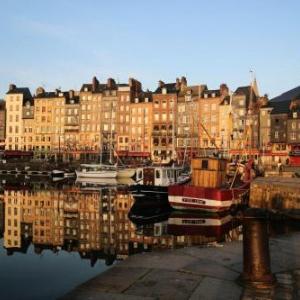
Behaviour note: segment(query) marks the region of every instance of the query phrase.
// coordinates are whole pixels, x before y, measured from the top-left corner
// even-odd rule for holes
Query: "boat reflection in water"
[[[89,260],[92,267],[99,260],[103,260],[109,265],[116,259],[123,259],[132,254],[142,251],[147,251],[153,247],[158,248],[175,248],[190,244],[188,237],[193,235],[206,236],[214,236],[217,240],[235,225],[230,216],[224,216],[219,219],[211,219],[198,215],[190,215],[186,213],[172,212],[168,204],[159,207],[153,206],[153,202],[141,201],[134,202],[126,184],[106,185],[83,182],[67,182],[56,186],[50,181],[38,182],[22,182],[18,180],[11,181],[7,180],[2,185],[2,193],[0,199],[0,233],[3,237],[3,243],[6,253],[10,256],[17,252],[27,253],[30,246],[35,254],[41,254],[46,251],[57,253],[61,251],[70,252],[77,252],[81,258]]]
[[[241,234],[240,222],[231,215],[227,213],[228,214],[208,214],[190,213],[185,212],[173,211],[168,220],[168,233],[177,236],[183,235],[196,236],[201,236],[203,243],[214,241],[219,242],[227,241],[238,240]]]

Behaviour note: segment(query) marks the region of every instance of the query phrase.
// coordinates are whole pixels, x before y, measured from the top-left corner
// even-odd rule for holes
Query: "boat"
[[[75,172],[68,170],[62,170],[54,169],[53,171],[52,169],[51,175],[53,179],[56,178],[72,178],[76,176]]]
[[[136,168],[126,167],[122,167],[118,166],[117,169],[117,177],[120,178],[130,178],[134,177],[134,176],[136,173]]]
[[[115,165],[94,164],[80,164],[80,169],[75,171],[76,173],[77,178],[116,178],[117,176],[117,169]]]
[[[250,165],[246,165],[244,174],[239,174],[238,168],[230,183],[227,180],[226,172],[227,168],[227,160],[214,157],[203,157],[201,158],[192,159],[192,180],[191,184],[183,185],[172,185],[168,187],[168,196],[169,202],[172,208],[182,210],[197,210],[211,212],[220,212],[232,210],[244,203],[250,187],[250,176],[246,173],[251,170]]]
[[[182,175],[183,171],[183,168],[178,166],[148,166],[141,168],[137,168],[136,179],[136,184],[130,187],[130,192],[135,196],[137,195],[138,197],[143,196],[153,198],[166,197],[167,200],[168,192],[168,186],[176,184],[180,185],[185,183],[189,181],[190,177],[186,175]]]

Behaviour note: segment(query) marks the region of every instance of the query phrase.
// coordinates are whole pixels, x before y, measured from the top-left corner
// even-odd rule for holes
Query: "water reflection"
[[[162,211],[163,216],[159,218],[150,218],[147,222],[135,224],[129,220],[128,214],[134,202],[125,185],[111,186],[100,186],[84,183],[79,185],[72,183],[53,186],[49,182],[35,183],[31,181],[27,183],[13,182],[3,184],[0,205],[0,233],[4,240],[4,245],[7,255],[12,255],[16,252],[26,253],[31,243],[34,247],[34,252],[39,255],[46,249],[55,253],[61,251],[78,252],[81,258],[90,260],[92,267],[98,259],[104,259],[107,264],[111,264],[116,259],[123,259],[132,254],[142,251],[147,251],[153,248],[173,248],[196,244],[237,239],[240,231],[238,222],[234,222],[231,216],[203,216],[195,214],[189,215],[176,212]],[[137,207],[136,214],[144,208]],[[148,209],[148,213],[153,214],[153,211]]]

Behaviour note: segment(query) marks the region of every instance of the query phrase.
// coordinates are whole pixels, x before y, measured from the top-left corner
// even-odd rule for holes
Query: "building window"
[[[297,118],[297,112],[293,112],[293,118]]]
[[[279,137],[279,132],[277,131],[275,131],[274,136],[275,134],[275,139],[278,139]]]
[[[293,131],[290,135],[291,140],[296,140],[296,133],[294,132]]]

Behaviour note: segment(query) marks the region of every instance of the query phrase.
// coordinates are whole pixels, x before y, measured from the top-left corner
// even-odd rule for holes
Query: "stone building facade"
[[[4,100],[0,100],[0,149],[5,149],[5,145],[6,127],[6,111],[5,102]]]
[[[11,84],[8,91],[5,96],[6,110],[6,133],[5,150],[22,150],[24,145],[23,132],[23,105],[28,102],[32,102],[32,96],[28,88],[19,88],[15,85]]]

